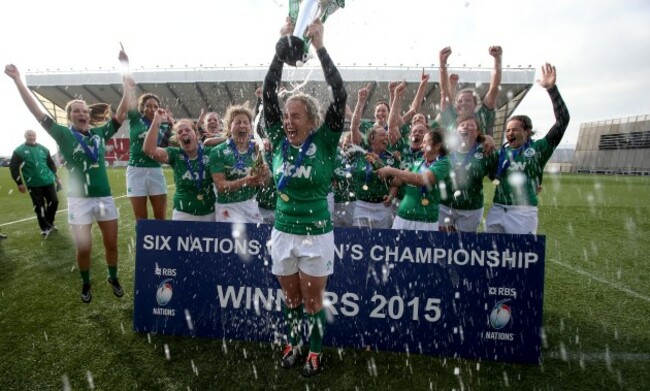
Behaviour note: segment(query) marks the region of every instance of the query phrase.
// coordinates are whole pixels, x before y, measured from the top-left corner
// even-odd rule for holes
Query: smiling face
[[[388,107],[385,102],[381,102],[376,105],[374,115],[376,123],[381,125],[385,125],[387,121],[388,117],[389,111]]]
[[[459,148],[461,151],[472,148],[476,144],[479,130],[477,122],[475,118],[468,118],[459,123],[457,129],[457,133],[459,137],[461,144]]]
[[[506,133],[506,139],[510,147],[515,149],[520,147],[526,143],[529,139],[531,135],[531,130],[525,130],[522,122],[518,120],[511,120],[507,122]]]
[[[309,115],[307,105],[302,100],[294,99],[290,99],[285,106],[283,124],[284,130],[290,144],[297,146],[300,146],[306,139],[312,130],[316,125],[316,121]]]
[[[456,100],[456,106],[455,104],[456,110],[458,115],[465,115],[473,113],[476,107],[476,101],[474,96],[471,91],[462,91],[458,96]]]
[[[66,107],[66,111],[68,116],[68,119],[72,124],[74,128],[80,131],[84,131],[90,129],[90,113],[89,108],[85,102],[81,100],[75,100],[68,103]]]
[[[36,132],[32,130],[27,130],[24,135],[26,142],[26,144],[31,145],[35,145],[36,143]]]
[[[231,123],[230,128],[230,133],[233,140],[238,144],[247,144],[250,139],[252,133],[251,120],[248,115],[242,113],[234,116]]]
[[[419,124],[427,126],[427,120],[424,114],[420,113],[418,113],[414,115],[411,121],[411,125],[412,127]]]
[[[382,127],[376,125],[368,134],[368,138],[372,152],[379,154],[385,151],[389,143],[388,132]]]
[[[151,120],[154,118],[155,113],[158,109],[159,108],[159,104],[158,100],[152,97],[147,99],[143,102],[143,107],[142,112],[143,116]]]
[[[221,120],[216,112],[209,112],[204,119],[203,127],[206,131],[213,134],[219,133],[221,130]]]
[[[174,131],[177,141],[180,146],[188,155],[192,153],[196,152],[198,146],[197,139],[197,135],[192,123],[188,120],[180,120],[174,124]]]
[[[420,148],[424,137],[427,131],[427,127],[423,124],[419,123],[412,126],[410,132],[411,148],[415,150]]]

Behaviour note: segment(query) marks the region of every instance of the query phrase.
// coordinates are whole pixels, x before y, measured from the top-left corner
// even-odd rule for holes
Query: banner
[[[425,232],[352,228],[335,228],[336,254],[334,273],[328,280],[326,299],[329,321],[323,343],[329,346],[391,351],[538,364],[541,351],[540,329],[542,324],[545,236],[521,235]],[[139,220],[137,226],[134,325],[135,331],[175,335],[276,342],[285,334],[281,306],[282,294],[279,284],[271,272],[271,261],[266,248],[272,226],[251,224],[241,225],[173,221]]]

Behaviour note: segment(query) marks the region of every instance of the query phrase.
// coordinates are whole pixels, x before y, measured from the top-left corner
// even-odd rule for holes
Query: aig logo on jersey
[[[528,148],[523,152],[523,156],[527,158],[531,158],[535,156],[536,152],[533,148]]]

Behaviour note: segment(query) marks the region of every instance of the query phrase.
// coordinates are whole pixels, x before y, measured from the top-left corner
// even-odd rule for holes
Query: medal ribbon
[[[288,156],[289,141],[287,137],[285,137],[282,147],[283,159],[282,174],[278,181],[277,187],[278,191],[283,191],[288,185],[291,179],[295,173],[301,166],[305,156],[308,149],[311,144],[313,136],[313,132],[312,131],[301,147],[298,157],[296,159],[294,167],[290,171],[288,175],[286,175],[287,170],[289,165]]]
[[[419,165],[417,171],[419,173],[426,172],[426,168],[427,169],[433,164],[439,160],[443,157],[445,157],[443,155],[439,155],[436,159],[428,163],[426,162],[426,158],[423,157],[422,160]],[[427,188],[426,186],[422,186],[420,187],[421,193],[421,198],[424,199],[426,198]]]
[[[99,152],[99,140],[93,135],[89,133],[91,142],[93,143],[94,149],[91,149],[87,143],[85,142],[84,137],[79,131],[72,126],[70,126],[70,130],[79,143],[82,147],[85,153],[92,161],[94,165],[98,164]]]
[[[475,153],[478,147],[478,143],[475,143],[473,147],[471,149],[466,155],[461,166],[466,168],[468,163],[470,159]],[[458,163],[457,155],[457,151],[456,151],[450,155],[450,159],[452,164],[455,168]]]
[[[235,159],[235,169],[243,169],[246,167],[245,160],[245,156],[251,156],[254,151],[255,143],[250,140],[247,152],[242,156],[239,152],[237,147],[233,139],[229,139],[229,146],[233,152]]]
[[[367,186],[370,181],[373,171],[373,165],[369,163],[371,162],[366,161],[365,172],[365,185]],[[379,161],[380,159],[383,163],[383,160],[386,154],[385,150],[384,153],[383,151],[379,156]]]
[[[195,175],[195,172],[188,156],[181,148],[181,155],[182,153],[187,168],[190,172],[194,182],[197,189],[197,193],[201,194],[200,193],[202,183],[205,177],[205,168],[203,162],[203,146],[199,143],[198,150],[198,163],[199,167],[197,175]]]
[[[496,180],[500,180],[503,175],[505,171],[511,164],[513,160],[517,158],[518,155],[530,147],[530,140],[524,144],[524,145],[517,149],[512,152],[512,156],[509,160],[506,148],[508,144],[507,142],[502,145],[499,155],[499,158],[496,175],[495,174]]]

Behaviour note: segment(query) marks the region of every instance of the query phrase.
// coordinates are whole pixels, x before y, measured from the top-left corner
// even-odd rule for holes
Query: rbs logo
[[[515,288],[503,287],[489,287],[488,290],[489,295],[494,295],[511,297],[515,298],[517,297],[517,293]]]

